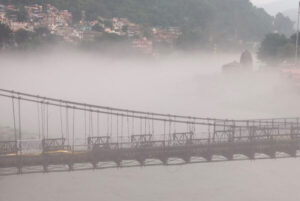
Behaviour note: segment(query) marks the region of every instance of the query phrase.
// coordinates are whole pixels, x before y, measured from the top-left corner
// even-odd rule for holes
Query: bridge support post
[[[42,158],[43,156],[43,163],[42,164],[44,172],[48,172],[49,159],[47,155],[45,154],[43,154]]]
[[[272,150],[265,153],[267,155],[272,159],[276,158],[276,152]]]
[[[212,160],[212,155],[211,154],[207,154],[202,157],[208,162],[211,162]]]
[[[69,163],[68,166],[69,171],[73,171],[73,164],[71,163]]]
[[[17,160],[17,164],[18,174],[22,174],[23,159],[24,158],[20,155],[21,156],[18,156]]]
[[[168,158],[166,157],[161,158],[159,159],[163,164],[164,165],[168,165]]]
[[[17,169],[17,174],[22,174],[22,166],[19,166],[18,164]]]
[[[97,161],[93,161],[92,164],[94,169],[97,169],[98,165],[97,166],[98,162]]]
[[[145,166],[145,159],[137,159],[137,160],[141,166]]]
[[[185,163],[190,163],[191,159],[191,156],[189,155],[185,155],[187,156],[183,156],[182,159],[183,159]]]
[[[291,148],[287,151],[287,155],[288,154],[292,157],[296,157],[297,155],[297,149],[292,147],[293,148]]]
[[[120,159],[116,160],[115,161],[115,162],[117,166],[117,167],[121,167],[122,165],[122,160],[118,160]]]
[[[228,154],[224,154],[224,157],[228,160],[230,161],[233,160],[233,154],[231,153],[226,153]]]
[[[48,165],[47,164],[43,164],[43,168],[44,172],[48,172]]]
[[[249,158],[247,159],[254,160],[255,158],[255,153],[254,152],[250,152],[245,154],[243,154]]]

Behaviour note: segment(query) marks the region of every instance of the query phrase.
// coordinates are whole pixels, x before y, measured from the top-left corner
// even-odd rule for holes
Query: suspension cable
[[[155,132],[154,129],[154,115],[152,113],[152,134],[153,136]]]
[[[30,97],[39,99],[43,99],[55,102],[63,102],[64,104],[68,104],[82,106],[87,106],[89,107],[101,109],[108,110],[123,112],[131,112],[144,115],[148,114],[150,113],[141,111],[130,110],[118,108],[109,107],[82,103],[71,101],[64,100],[46,97],[39,96],[26,93],[18,92],[10,90],[2,89],[0,89],[0,91],[8,93],[20,95]],[[218,120],[223,121],[225,120],[223,119],[205,118],[195,117],[198,120],[206,120],[208,119],[212,121]],[[149,114],[151,114],[158,116],[168,117],[171,114],[153,113],[153,112]],[[174,115],[171,116],[176,116],[177,118],[181,118],[185,119],[190,118],[190,116]],[[241,120],[239,121],[243,121],[245,120]],[[265,120],[270,120],[268,119],[267,119]]]
[[[116,116],[117,115],[122,116],[126,116],[126,114],[122,113],[115,113],[98,110],[94,110],[94,109],[91,111],[104,114],[108,114]],[[202,122],[197,122],[194,124],[201,125],[215,125],[219,126],[220,125],[224,125],[224,121],[221,122],[223,123],[218,123],[214,122],[210,123]],[[194,123],[190,121],[191,117],[188,118],[190,119],[186,121],[180,120],[172,120],[172,122],[183,123],[183,124],[185,123],[189,124]],[[137,119],[144,118],[150,118],[148,117],[136,115],[134,112],[133,115],[129,115],[129,117],[134,118],[139,118]],[[35,100],[22,97],[20,97],[20,100],[22,100],[30,102],[39,102]],[[153,120],[160,121],[170,121],[169,119],[154,117]],[[238,128],[241,127],[245,128],[249,128],[248,127],[245,123],[245,125],[237,125],[234,127]],[[52,102],[48,102],[49,105],[56,106],[60,107],[60,105]],[[12,98],[13,97],[17,98],[18,97],[1,94],[0,95],[0,96]],[[77,109],[75,110],[80,110],[85,111],[86,109],[84,108],[73,106]],[[289,122],[285,123],[288,124],[292,125],[295,123]],[[281,125],[279,122],[278,125]]]
[[[107,137],[109,137],[110,134],[109,129],[110,126],[108,125],[110,125],[109,120],[109,116],[107,113],[106,117],[107,115],[106,122],[107,125],[106,126],[107,133]]]
[[[163,122],[164,131],[163,136],[164,134],[164,141],[166,141],[166,121]]]
[[[87,144],[87,118],[86,111],[87,113],[86,108],[86,104],[84,107],[84,128],[85,140],[85,144]]]
[[[75,113],[76,111],[73,107],[73,122],[72,137],[72,150],[74,153],[75,141]]]
[[[48,109],[49,106],[47,102],[46,103],[46,128],[47,138],[49,138],[49,107]]]
[[[15,140],[17,143],[17,133],[16,122],[15,109],[15,105],[14,98],[12,98],[12,107],[13,119],[14,133]]]
[[[19,97],[18,102],[18,111],[19,125],[19,143],[20,141],[19,145],[21,156],[22,154],[22,134],[21,119],[21,100]]]
[[[44,107],[44,103],[45,102],[41,101],[41,113],[42,119],[41,117],[42,125],[42,137],[44,140],[45,136],[45,116]]]
[[[135,121],[134,116],[135,115],[133,111],[132,116],[132,135],[136,134],[135,133],[134,126]]]
[[[144,134],[147,134],[147,123],[146,125],[147,121],[146,123],[146,117],[144,120]]]
[[[69,110],[68,112],[69,107],[70,106],[66,105],[66,111],[65,109],[66,115],[66,135],[68,146],[69,144]]]
[[[117,126],[116,124],[116,130],[117,142],[118,144],[119,138],[119,119],[117,114],[116,118],[116,122]]]
[[[100,122],[99,113],[97,113],[97,135],[99,138],[100,134]]]
[[[123,141],[123,133],[124,125],[123,124],[124,118],[122,115],[121,120],[121,144]]]
[[[88,137],[93,137],[94,135],[94,131],[93,118],[93,114],[91,108],[90,109],[89,118],[90,132],[89,130],[90,135],[89,133],[90,136]]]
[[[175,122],[173,124],[173,132],[176,133],[177,132],[176,127],[176,122],[175,124],[176,120],[176,117],[174,117]]]
[[[172,124],[171,120],[171,116],[169,116],[169,140],[173,139],[171,137],[171,129],[172,125],[170,124]]]
[[[64,138],[64,132],[63,129],[64,131],[63,126],[63,119],[62,106],[62,102],[60,102],[59,112],[60,114],[60,120],[61,134],[61,138]]]
[[[140,135],[142,135],[142,129],[143,127],[142,122],[142,118],[138,119],[140,120]]]
[[[41,138],[41,132],[40,117],[40,107],[38,102],[37,104],[37,111],[38,123],[37,121],[38,125],[38,134],[40,140]]]
[[[127,111],[127,135],[128,139],[130,135],[130,126],[129,115]]]
[[[111,127],[110,130],[111,134],[110,132],[110,137],[112,137],[113,133],[113,112],[111,109],[110,119],[111,117],[110,124]]]

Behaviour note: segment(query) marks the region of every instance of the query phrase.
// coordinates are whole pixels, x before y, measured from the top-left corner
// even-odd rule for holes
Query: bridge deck
[[[118,166],[122,166],[122,161],[133,160],[131,161],[136,161],[141,165],[146,165],[145,162],[148,159],[155,159],[159,160],[164,164],[168,164],[168,158],[179,158],[189,164],[191,157],[199,157],[203,158],[207,161],[211,161],[214,155],[222,156],[228,160],[233,160],[235,155],[243,155],[251,159],[255,159],[255,154],[264,154],[272,158],[276,158],[276,153],[280,152],[285,153],[292,157],[295,157],[297,150],[300,150],[300,139],[295,139],[275,140],[269,139],[250,142],[241,142],[237,143],[223,142],[217,143],[195,144],[196,143],[166,146],[163,144],[160,146],[129,147],[125,148],[121,148],[115,144],[111,147],[109,143],[105,148],[94,147],[94,149],[83,151],[60,150],[30,154],[8,154],[0,156],[0,168],[4,168],[17,167],[21,173],[23,167],[30,166],[42,166],[45,172],[48,171],[48,165],[67,165],[69,170],[73,170],[74,164],[85,163],[91,163],[96,169],[98,162],[114,162]]]

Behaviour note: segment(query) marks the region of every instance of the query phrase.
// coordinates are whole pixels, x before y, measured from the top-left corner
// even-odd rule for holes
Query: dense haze
[[[212,55],[200,53],[188,54],[181,53],[153,58],[139,58],[135,57],[123,58],[104,56],[94,53],[73,52],[68,50],[58,50],[45,54],[41,53],[35,55],[9,54],[1,56],[0,77],[0,87],[46,96],[116,107],[166,113],[170,113],[208,117],[237,118],[256,118],[298,116],[299,92],[293,84],[275,72],[269,71],[257,71],[259,64],[255,62],[256,72],[232,75],[225,75],[221,73],[221,65],[239,59],[239,54],[227,55]],[[221,163],[204,163],[182,166],[113,169],[92,171],[81,171],[69,173],[27,174],[20,176],[0,176],[0,200],[7,201],[22,200],[26,201],[53,200],[59,201],[106,200],[122,201],[127,200],[144,200],[151,201],[162,200],[171,201],[203,199],[209,201],[228,200],[235,201],[270,200],[274,201],[299,200],[299,196],[295,193],[299,187],[297,180],[299,160],[291,159],[278,160],[225,162]],[[1,126],[12,126],[10,102],[1,98]],[[23,107],[23,113],[29,117],[33,112]],[[37,129],[24,125],[26,132],[33,132]],[[31,121],[28,117],[24,124]]]
[[[205,117],[232,118],[242,119],[253,118],[288,117],[297,116],[296,109],[299,98],[299,94],[294,85],[275,72],[267,71],[257,71],[250,73],[231,75],[225,75],[221,73],[221,65],[239,59],[239,55],[212,55],[196,53],[188,55],[180,53],[154,58],[139,58],[135,57],[121,58],[74,52],[63,50],[58,50],[47,54],[27,55],[3,55],[1,59],[1,69],[0,82],[1,88],[9,89],[58,98],[121,108],[157,112]],[[256,70],[259,65],[256,61],[255,66]]]

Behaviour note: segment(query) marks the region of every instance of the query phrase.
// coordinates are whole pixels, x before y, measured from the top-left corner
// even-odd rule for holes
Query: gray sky
[[[251,1],[256,5],[261,5],[272,2],[277,1],[275,0],[249,0]]]

